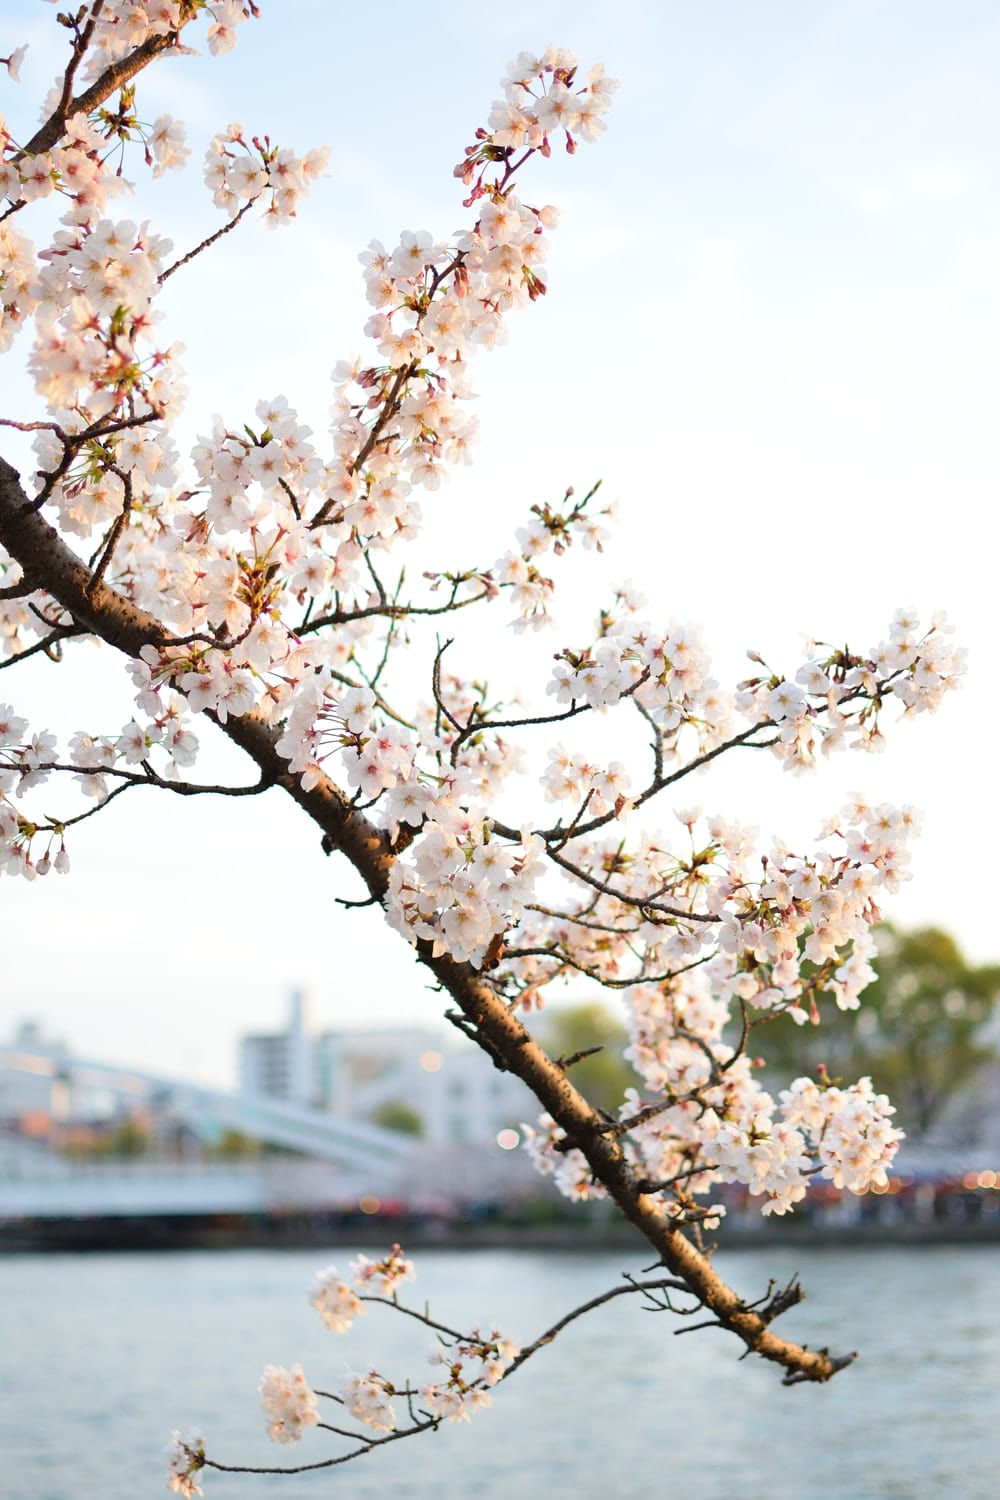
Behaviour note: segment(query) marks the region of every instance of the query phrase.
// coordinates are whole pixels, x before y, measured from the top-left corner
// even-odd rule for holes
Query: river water
[[[995,1500],[1000,1493],[1000,1251],[993,1246],[958,1248],[747,1251],[720,1258],[720,1266],[747,1298],[763,1292],[769,1278],[801,1273],[809,1299],[782,1319],[782,1330],[814,1345],[861,1350],[861,1359],[827,1386],[782,1388],[778,1371],[760,1361],[738,1362],[736,1341],[714,1329],[674,1337],[678,1321],[625,1297],[581,1320],[522,1369],[474,1421],[406,1440],[335,1470],[290,1479],[206,1473],[206,1500],[433,1500],[650,1500],[655,1497],[707,1500]],[[397,1380],[428,1381],[429,1332],[420,1325],[377,1307],[340,1338],[324,1329],[304,1297],[323,1252],[238,1251],[133,1255],[11,1256],[0,1261],[0,1498],[13,1500],[145,1500],[167,1494],[161,1448],[173,1426],[200,1425],[213,1457],[240,1464],[297,1463],[327,1457],[339,1440],[321,1431],[292,1447],[269,1444],[255,1392],[263,1364],[301,1362],[311,1383],[328,1388],[348,1370],[376,1366]],[[642,1267],[619,1253],[575,1255],[509,1251],[429,1252],[416,1257],[418,1280],[407,1291],[452,1327],[493,1320],[526,1343],[572,1306],[619,1282],[622,1271]],[[346,1270],[350,1251],[330,1257]]]

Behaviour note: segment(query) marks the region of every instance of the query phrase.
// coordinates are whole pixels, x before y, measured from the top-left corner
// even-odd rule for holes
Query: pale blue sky
[[[998,721],[994,686],[1000,215],[998,180],[1000,13],[992,3],[558,3],[355,7],[273,0],[227,60],[176,60],[150,72],[139,93],[145,116],[168,110],[188,118],[193,167],[119,212],[147,216],[183,248],[215,225],[199,167],[206,137],[235,118],[294,147],[331,144],[331,174],[304,204],[298,225],[270,236],[251,224],[170,286],[169,331],[187,345],[190,437],[218,410],[240,422],[258,397],[283,391],[322,433],[332,364],[360,346],[365,307],[356,254],[373,235],[391,243],[404,227],[446,234],[464,221],[451,168],[487,111],[508,56],[555,40],[622,80],[602,143],[536,166],[524,196],[560,206],[548,298],[514,320],[510,345],[477,366],[483,439],[477,466],[430,503],[430,554],[442,563],[493,560],[531,503],[600,477],[623,505],[620,535],[608,564],[580,566],[565,610],[566,630],[514,652],[498,621],[495,642],[477,637],[466,654],[544,681],[547,660],[593,606],[600,577],[634,576],[650,596],[650,616],[701,619],[724,681],[739,677],[749,644],[779,665],[794,663],[801,633],[872,644],[898,604],[949,610],[972,654],[969,684],[934,717],[899,727],[884,758],[838,757],[811,781],[793,781],[768,762],[700,782],[692,795],[712,808],[805,840],[851,788],[924,807],[928,819],[911,883],[890,914],[952,927],[977,958],[998,956],[989,873],[999,832],[994,782]],[[314,831],[273,793],[248,817],[245,804],[159,806],[138,792],[80,831],[68,880],[1,889],[4,1015],[36,1015],[88,1051],[225,1078],[238,1032],[278,1021],[291,983],[305,983],[324,1024],[433,1016],[438,1005],[372,913],[343,914],[331,901],[352,883],[320,854]],[[0,678],[0,694],[52,724],[114,731],[130,713],[117,668],[94,655],[83,686],[52,670]],[[0,83],[0,105],[16,130],[56,66],[43,52],[53,9],[13,0],[0,22],[0,50],[32,40],[20,89]],[[11,355],[0,365],[0,409],[35,416]]]

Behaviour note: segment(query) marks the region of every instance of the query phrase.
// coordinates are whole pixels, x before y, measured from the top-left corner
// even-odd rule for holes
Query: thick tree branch
[[[659,1263],[680,1279],[717,1322],[737,1335],[750,1350],[782,1366],[791,1380],[826,1381],[854,1357],[833,1358],[824,1350],[809,1350],[779,1336],[722,1279],[709,1261],[664,1214],[661,1200],[644,1192],[618,1141],[605,1134],[606,1121],[572,1085],[560,1065],[546,1053],[504,1001],[470,964],[433,951],[433,944],[421,939],[416,945],[418,957],[452,999],[470,1034],[525,1084],[580,1151],[619,1209],[653,1248]],[[168,645],[171,637],[161,622],[100,580],[93,584],[88,570],[24,496],[16,471],[0,458],[0,541],[28,574],[35,576],[79,625],[131,657],[137,656],[145,645]],[[262,778],[282,787],[316,824],[331,848],[343,853],[359,874],[371,897],[384,901],[395,856],[385,834],[354,808],[335,784],[324,776],[306,790],[275,749],[280,732],[256,711],[218,726],[255,761]]]
[[[126,56],[110,64],[99,76],[92,85],[76,97],[70,97],[65,90],[57,108],[22,149],[21,156],[32,156],[49,150],[58,142],[64,131],[67,119],[77,113],[89,114],[104,102],[108,97],[126,84],[158,56],[183,50],[178,46],[178,33],[171,32],[150,37]],[[77,49],[67,71],[67,80],[71,84],[82,53]]]

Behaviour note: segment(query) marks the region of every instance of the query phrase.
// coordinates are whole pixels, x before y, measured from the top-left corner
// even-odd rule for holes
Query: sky
[[[606,67],[622,84],[600,143],[533,164],[527,200],[558,205],[547,296],[513,319],[510,343],[475,368],[482,437],[476,465],[428,501],[428,557],[441,567],[494,561],[533,504],[600,480],[621,514],[607,555],[569,558],[557,631],[514,641],[499,619],[457,646],[461,666],[512,685],[545,682],[554,650],[582,635],[609,582],[629,577],[647,594],[651,619],[700,620],[723,684],[744,676],[749,646],[778,667],[797,664],[803,637],[873,646],[898,606],[947,610],[971,656],[967,683],[937,714],[892,727],[884,756],[839,755],[809,778],[791,778],[766,756],[718,769],[682,797],[806,844],[851,790],[923,808],[926,827],[892,919],[948,927],[975,960],[1000,958],[989,880],[1000,828],[994,777],[1000,721],[995,688],[1000,269],[998,170],[1000,11],[991,3],[865,0],[861,3],[513,3],[500,7],[384,2],[377,12],[312,0],[270,0],[229,57],[171,59],[141,77],[138,98],[145,119],[167,111],[186,119],[192,162],[120,206],[186,248],[217,226],[199,166],[208,137],[235,119],[299,150],[328,142],[331,167],[290,228],[270,234],[251,221],[171,282],[163,303],[171,336],[182,341],[190,396],[180,435],[185,448],[217,413],[242,423],[258,399],[283,392],[321,437],[327,424],[332,365],[362,347],[366,308],[357,254],[373,236],[391,246],[404,228],[445,236],[467,221],[451,169],[487,112],[509,57],[552,41]],[[0,1036],[29,1016],[85,1054],[224,1083],[233,1078],[238,1035],[279,1026],[293,985],[307,989],[317,1026],[435,1023],[442,1005],[376,912],[344,911],[334,898],[359,894],[350,872],[322,854],[315,829],[276,792],[249,803],[163,800],[143,791],[120,799],[74,839],[69,877],[0,888]],[[110,653],[88,649],[66,668],[18,668],[0,679],[0,698],[51,728],[116,731],[132,714],[126,681]],[[51,6],[8,0],[0,26],[0,52],[30,42],[20,86],[0,80],[0,106],[15,134],[27,135],[60,58]],[[0,415],[38,416],[18,346],[0,362]],[[242,774],[237,758],[204,724],[205,774]],[[3,451],[15,463],[25,450],[3,438]]]

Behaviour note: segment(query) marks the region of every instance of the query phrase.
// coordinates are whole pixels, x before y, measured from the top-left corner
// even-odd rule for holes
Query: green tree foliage
[[[599,1108],[613,1112],[621,1105],[627,1087],[642,1088],[642,1081],[621,1055],[630,1037],[624,1024],[600,1003],[585,1003],[548,1012],[540,1032],[544,1046],[553,1056],[567,1058],[578,1052],[598,1047],[602,1050],[573,1064],[569,1071],[570,1080]]]
[[[786,1016],[767,1024],[768,1076],[776,1087],[781,1080],[825,1065],[832,1078],[870,1075],[879,1090],[889,1094],[897,1108],[897,1123],[917,1135],[926,1131],[983,1064],[998,1057],[987,1032],[1000,994],[1000,966],[970,967],[951,935],[933,927],[903,933],[886,924],[878,932],[877,980],[863,992],[859,1012],[840,1012],[828,996],[821,1001],[821,1026],[799,1028]]]
[[[418,1137],[424,1134],[424,1123],[420,1114],[404,1102],[391,1100],[381,1105],[372,1115],[372,1123],[387,1129]]]
[[[259,1156],[261,1152],[260,1141],[236,1129],[228,1128],[223,1130],[219,1139],[212,1149],[211,1154],[226,1159],[239,1159]]]
[[[109,1153],[114,1156],[130,1157],[144,1155],[149,1151],[151,1142],[148,1130],[137,1121],[129,1119],[117,1124],[109,1137]]]

